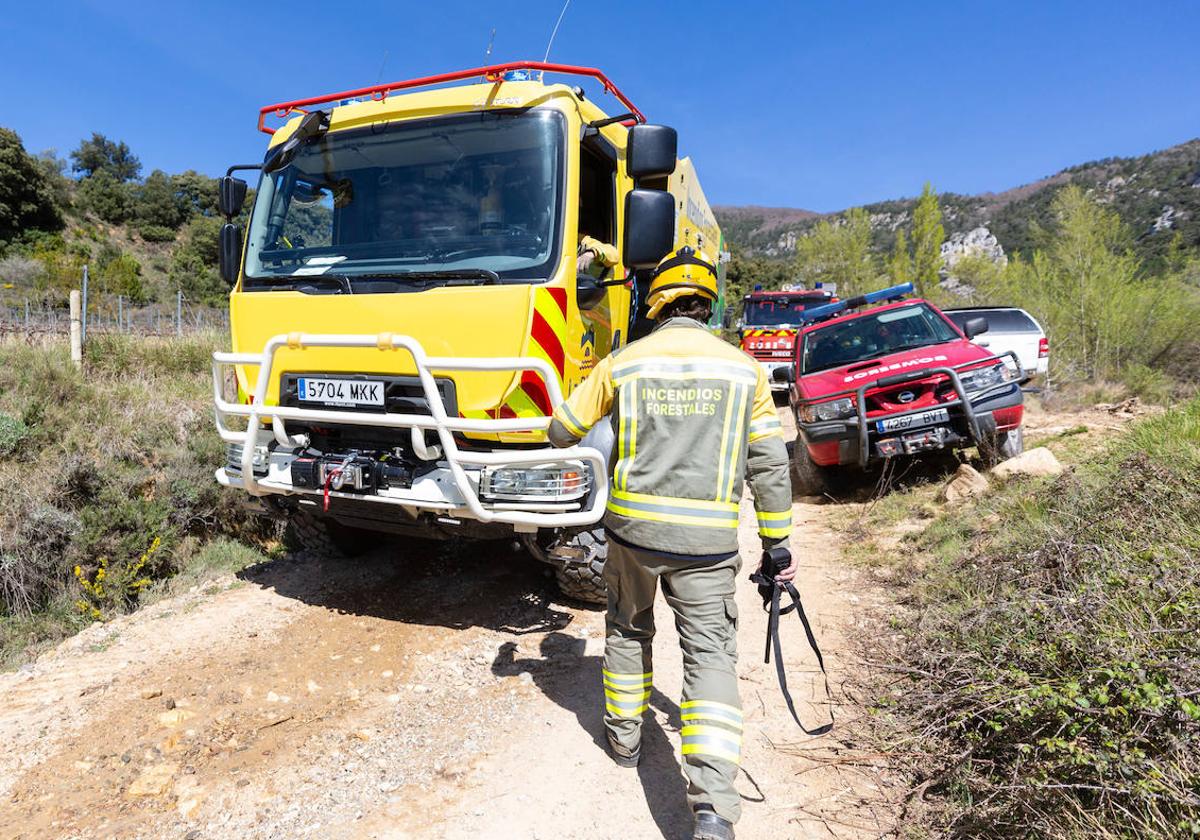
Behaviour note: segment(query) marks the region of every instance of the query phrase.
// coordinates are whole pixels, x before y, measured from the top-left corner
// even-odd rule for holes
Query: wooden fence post
[[[69,297],[70,305],[70,349],[72,361],[78,369],[82,367],[82,334],[81,311],[81,294],[79,290],[72,290]]]

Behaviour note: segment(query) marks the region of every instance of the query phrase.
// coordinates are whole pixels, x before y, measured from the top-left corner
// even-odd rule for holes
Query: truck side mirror
[[[637,125],[629,129],[627,137],[626,160],[626,169],[629,176],[635,180],[642,178],[666,177],[674,172],[677,161],[677,133],[674,128],[658,125]]]
[[[665,191],[636,188],[627,193],[624,218],[625,222],[623,264],[631,269],[653,268],[671,251],[674,243],[675,209],[673,196]]]
[[[222,279],[231,287],[236,284],[239,272],[239,266],[242,250],[242,231],[240,226],[232,223],[226,223],[221,228],[219,238],[219,268]]]
[[[218,206],[220,213],[228,219],[232,219],[240,213],[246,197],[248,186],[246,181],[227,175],[218,179]]]
[[[788,365],[775,368],[772,372],[772,380],[779,383],[793,383],[795,380],[793,365]]]
[[[597,279],[586,273],[577,273],[576,284],[576,299],[579,310],[589,310],[594,308],[602,302],[606,294],[606,290],[603,284],[599,283]]]
[[[963,326],[963,331],[966,338],[970,340],[983,333],[987,332],[989,328],[989,323],[985,317],[974,317],[966,321]]]

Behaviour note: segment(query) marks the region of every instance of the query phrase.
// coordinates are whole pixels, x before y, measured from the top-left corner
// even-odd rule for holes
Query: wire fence
[[[88,303],[83,334],[120,333],[153,336],[167,336],[228,329],[228,311],[189,303],[179,298],[174,305],[161,303],[135,306],[121,296],[94,295]],[[15,302],[9,301],[0,305],[0,334],[24,334],[28,335],[67,334],[70,326],[69,309],[30,301]]]

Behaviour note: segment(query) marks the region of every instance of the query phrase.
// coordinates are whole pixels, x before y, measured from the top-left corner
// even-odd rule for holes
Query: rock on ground
[[[993,476],[1008,477],[1019,475],[1032,476],[1056,476],[1064,472],[1064,467],[1047,447],[1037,447],[999,464],[991,470]]]
[[[943,488],[940,494],[941,500],[951,504],[961,503],[987,492],[989,485],[988,479],[968,464],[961,464],[955,474]]]

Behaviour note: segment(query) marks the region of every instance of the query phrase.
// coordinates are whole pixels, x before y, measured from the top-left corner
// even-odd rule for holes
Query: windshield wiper
[[[383,279],[403,281],[442,281],[437,285],[473,285],[498,284],[502,281],[496,272],[488,269],[455,269],[428,271],[405,271],[375,272],[367,274],[354,275],[357,280]]]
[[[348,294],[354,293],[350,278],[344,275],[328,274],[320,275],[288,275],[265,277],[247,277],[255,286],[262,285],[278,290],[298,290],[305,286],[335,285],[339,291]]]

